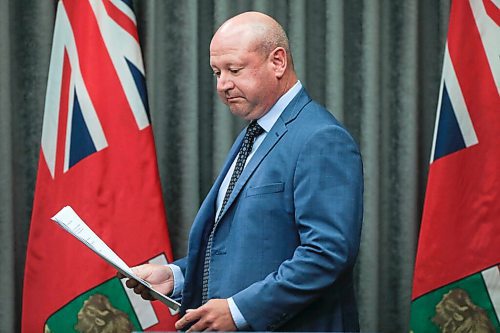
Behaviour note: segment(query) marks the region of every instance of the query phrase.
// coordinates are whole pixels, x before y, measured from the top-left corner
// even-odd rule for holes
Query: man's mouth
[[[234,102],[242,98],[242,97],[237,96],[233,96],[231,97],[226,97],[227,102]]]

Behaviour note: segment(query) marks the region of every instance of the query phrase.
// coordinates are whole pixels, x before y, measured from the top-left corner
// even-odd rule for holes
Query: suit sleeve
[[[187,257],[185,257],[178,259],[171,263],[172,264],[178,266],[181,270],[182,274],[185,275],[186,273]]]
[[[352,137],[341,126],[327,126],[312,134],[304,142],[296,163],[293,181],[295,221],[300,237],[300,244],[296,249],[291,259],[285,261],[263,280],[255,283],[233,296],[234,301],[247,321],[254,330],[261,331],[271,330],[281,325],[317,299],[326,289],[331,287],[345,270],[353,267],[359,248],[362,214],[363,179],[360,153]]]

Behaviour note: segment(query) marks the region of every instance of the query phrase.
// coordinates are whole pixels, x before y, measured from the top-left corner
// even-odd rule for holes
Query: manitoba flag
[[[38,171],[24,277],[22,332],[93,332],[164,331],[173,330],[175,319],[163,303],[145,301],[123,286],[112,267],[49,219],[66,205],[72,206],[89,226],[131,267],[145,262],[164,263],[172,259],[157,165],[152,129],[149,118],[143,65],[134,13],[129,0],[59,0],[57,9],[44,114]]]
[[[499,332],[500,304],[500,70],[500,2],[496,0],[456,0],[452,3],[434,137],[427,188],[415,267],[410,326],[413,332]]]

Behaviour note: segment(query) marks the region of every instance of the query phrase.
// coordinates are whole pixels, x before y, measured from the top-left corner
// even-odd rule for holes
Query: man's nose
[[[217,79],[217,90],[220,92],[224,92],[234,87],[234,83],[230,76],[228,74],[222,73],[221,73],[219,77]]]

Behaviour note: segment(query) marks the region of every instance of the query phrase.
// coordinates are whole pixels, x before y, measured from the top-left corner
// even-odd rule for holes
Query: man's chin
[[[237,107],[233,105],[230,105],[229,108],[232,114],[240,118],[242,118],[246,120],[250,120],[248,117],[250,116],[248,112]]]
[[[255,109],[250,110],[246,110],[241,108],[233,107],[230,106],[229,108],[232,114],[247,121],[250,121],[258,119],[262,117],[266,112],[259,112]]]

